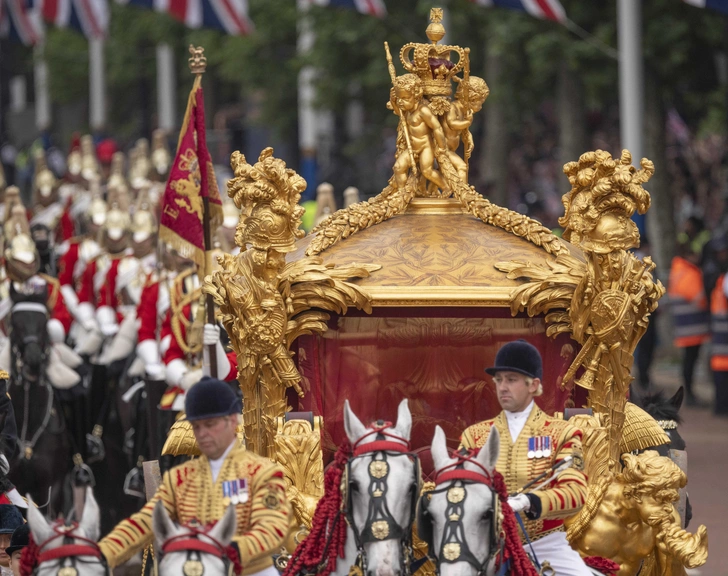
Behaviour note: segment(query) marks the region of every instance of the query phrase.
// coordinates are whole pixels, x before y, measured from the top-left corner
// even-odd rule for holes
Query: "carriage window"
[[[343,402],[347,397],[364,422],[380,416],[395,422],[397,405],[403,397],[409,398],[413,419],[412,448],[429,446],[436,423],[444,428],[450,447],[457,447],[459,435],[466,426],[495,415],[500,411],[491,377],[484,373],[484,368],[492,366],[497,350],[508,341],[522,337],[538,347],[544,358],[544,394],[537,401],[547,412],[562,411],[568,394],[559,385],[575,354],[577,346],[566,334],[554,339],[546,338],[544,318],[511,317],[507,310],[492,308],[477,308],[399,309],[384,312],[378,308],[372,316],[348,314],[344,317],[332,316],[326,334],[299,338],[293,346],[307,396],[300,401],[298,407],[324,416],[325,428],[324,447],[329,458],[343,438]]]

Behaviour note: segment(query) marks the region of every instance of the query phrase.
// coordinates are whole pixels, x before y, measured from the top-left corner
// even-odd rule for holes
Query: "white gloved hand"
[[[145,372],[148,379],[154,381],[165,381],[166,377],[166,368],[164,364],[160,363],[154,363],[150,364],[145,364]]]
[[[512,510],[516,513],[524,511],[528,511],[530,508],[530,501],[528,497],[524,494],[519,494],[516,496],[508,498],[508,503]]]
[[[180,383],[180,387],[185,391],[189,390],[192,386],[196,384],[202,379],[203,375],[202,369],[194,369],[186,372],[182,377]]]
[[[156,340],[151,339],[147,339],[138,343],[136,347],[136,355],[143,361],[145,365],[154,364],[159,364],[161,361],[161,357],[158,344],[157,344]]]
[[[78,303],[76,310],[76,322],[87,332],[98,329],[98,324],[95,318],[95,311],[92,305],[88,302]]]
[[[220,330],[219,326],[212,324],[205,324],[203,330],[203,344],[206,346],[214,345],[220,342]]]
[[[96,311],[96,320],[103,336],[107,337],[114,336],[119,330],[119,326],[116,311],[109,306],[101,306]]]
[[[49,337],[51,343],[54,344],[64,342],[65,338],[65,329],[62,323],[58,319],[50,318],[47,323],[47,330]]]

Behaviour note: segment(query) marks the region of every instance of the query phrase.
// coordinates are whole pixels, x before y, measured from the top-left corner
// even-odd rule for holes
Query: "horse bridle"
[[[455,454],[455,462],[435,472],[435,489],[422,495],[418,513],[418,535],[427,542],[430,554],[439,564],[446,563],[466,562],[474,567],[478,576],[485,576],[496,555],[504,549],[505,537],[501,530],[501,517],[499,496],[494,487],[492,475],[466,451]],[[472,552],[467,542],[463,520],[466,512],[467,487],[472,484],[481,484],[487,486],[492,495],[493,507],[483,516],[483,520],[490,522],[490,553],[481,563]],[[439,547],[435,551],[432,519],[428,507],[432,494],[447,493],[447,507],[445,513],[447,520]],[[479,471],[465,470],[464,463],[469,463],[480,469]]]
[[[162,543],[161,550],[162,555],[175,552],[186,552],[187,554],[183,569],[184,576],[202,576],[204,572],[204,565],[201,559],[201,554],[209,554],[223,561],[227,574],[230,562],[227,552],[226,547],[195,525],[190,524],[183,526],[187,529],[185,533],[171,537]],[[212,542],[202,541],[199,536],[204,536]]]
[[[347,523],[353,532],[358,553],[355,565],[363,575],[367,573],[367,560],[364,548],[365,544],[394,539],[399,540],[402,545],[401,573],[405,575],[410,573],[410,565],[413,557],[411,528],[415,518],[420,482],[420,459],[410,451],[409,441],[385,430],[392,427],[392,422],[376,421],[366,434],[357,441],[353,448],[353,456],[348,460],[342,480],[342,507]],[[388,459],[405,456],[413,461],[415,470],[415,482],[411,489],[410,500],[410,518],[405,526],[398,525],[387,505],[388,477],[390,468]],[[370,497],[366,521],[360,530],[354,519],[352,501],[351,467],[358,459],[373,455],[368,467],[369,483],[367,490]],[[376,435],[376,440],[363,443],[371,435]]]
[[[109,570],[106,560],[96,542],[85,537],[75,534],[78,523],[65,524],[61,521],[56,521],[51,527],[54,533],[38,546],[37,564],[34,573],[38,571],[41,564],[59,559],[57,576],[78,576],[77,563],[92,563],[79,558],[86,556],[96,558],[96,563],[103,566],[105,575],[109,576]],[[43,548],[57,538],[63,538],[63,545],[43,552]],[[70,564],[66,565],[64,560],[70,560]],[[84,544],[76,544],[75,541],[80,541]]]

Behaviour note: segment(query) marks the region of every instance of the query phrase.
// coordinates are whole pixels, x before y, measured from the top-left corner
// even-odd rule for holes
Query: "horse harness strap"
[[[410,445],[408,440],[386,431],[393,425],[389,422],[378,421],[372,425],[372,429],[359,439],[353,448],[353,457],[347,462],[342,484],[342,505],[345,518],[354,535],[358,556],[354,571],[366,574],[368,568],[363,545],[386,540],[399,540],[403,547],[402,574],[409,574],[410,562],[413,557],[411,527],[415,519],[416,505],[419,493],[420,463],[418,457],[410,452]],[[407,456],[415,463],[415,484],[411,490],[410,516],[409,520],[404,526],[398,525],[387,505],[388,479],[390,468],[388,458]],[[369,483],[368,488],[369,506],[364,527],[360,530],[355,521],[353,512],[351,482],[351,466],[358,459],[372,454],[372,459],[368,467]],[[373,435],[377,435],[374,441],[362,442]]]
[[[475,568],[478,575],[485,575],[489,565],[495,556],[503,550],[504,538],[500,531],[499,513],[499,497],[493,485],[491,474],[468,454],[456,454],[456,462],[435,472],[435,490],[422,495],[420,509],[429,524],[422,528],[422,533],[429,529],[428,535],[420,534],[423,539],[428,540],[428,546],[438,563],[447,563],[466,562]],[[484,518],[490,518],[491,552],[481,563],[472,552],[467,542],[463,520],[466,510],[465,505],[467,498],[467,484],[482,484],[488,487],[491,492],[493,500],[493,507]],[[432,520],[429,516],[428,505],[431,494],[445,492],[447,496],[446,522],[439,548],[435,550],[431,525]],[[480,468],[482,472],[463,469],[466,462]],[[418,517],[418,532],[423,524]]]
[[[41,563],[61,558],[83,556],[92,556],[101,559],[102,557],[101,553],[98,548],[87,545],[71,544],[67,544],[47,551],[40,554],[38,558],[38,562]]]
[[[162,554],[184,551],[195,551],[213,555],[218,558],[227,558],[224,546],[205,533],[194,530],[194,531],[170,538],[163,543],[161,550]],[[202,541],[198,536],[204,534],[212,543]]]
[[[187,552],[187,557],[182,569],[184,576],[203,576],[204,572],[204,568],[200,556],[202,554],[209,554],[223,561],[226,571],[229,566],[230,560],[228,556],[224,545],[196,527],[188,525],[189,531],[179,535],[171,537],[164,542],[161,547],[161,551],[162,555],[175,552]],[[212,542],[206,542],[200,539],[201,534]]]
[[[105,559],[97,543],[75,533],[79,525],[75,522],[68,525],[57,522],[52,525],[54,534],[48,538],[38,546],[39,553],[37,559],[37,566],[49,561],[70,559],[70,566],[63,566],[59,565],[58,576],[78,576],[76,565],[77,560],[81,562],[80,557],[92,557],[104,566],[105,574],[109,575],[109,569]],[[43,548],[47,546],[50,542],[61,537],[64,542],[61,546],[43,552]],[[79,541],[83,544],[77,544],[73,541]]]

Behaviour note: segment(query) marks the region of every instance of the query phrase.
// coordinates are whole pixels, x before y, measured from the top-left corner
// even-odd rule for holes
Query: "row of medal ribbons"
[[[535,459],[551,457],[551,440],[550,436],[537,436],[528,438],[528,451],[527,455],[529,459],[537,458]]]
[[[223,501],[226,506],[231,503],[235,505],[248,502],[249,496],[249,492],[247,479],[234,479],[236,480],[225,481],[222,483],[223,497]]]

